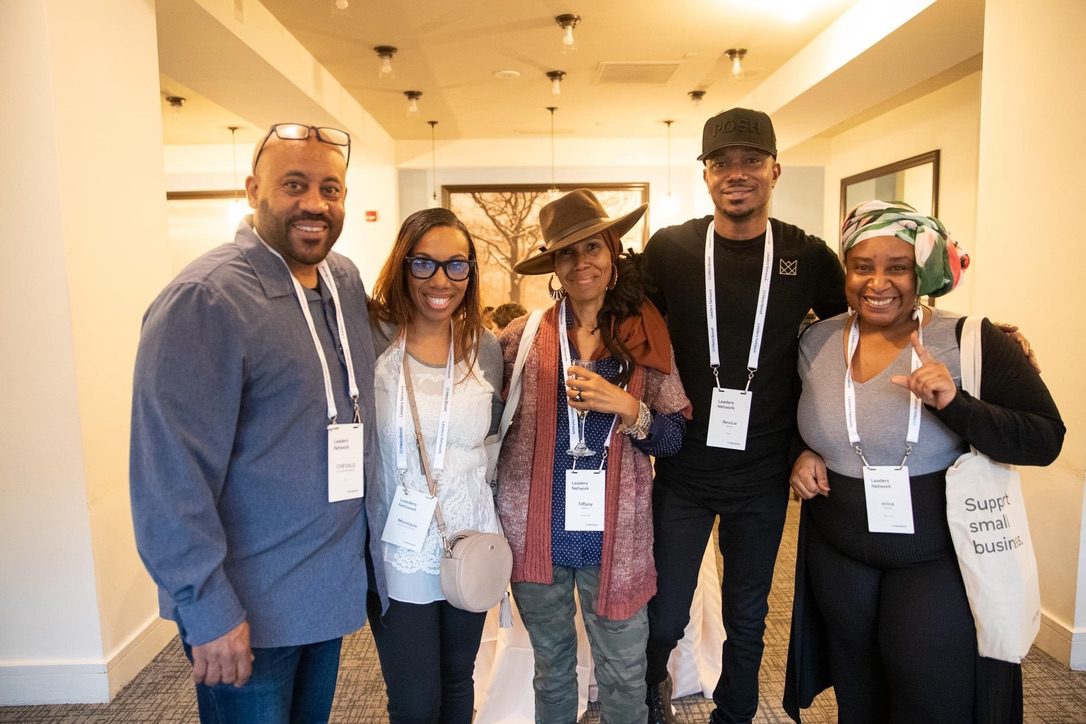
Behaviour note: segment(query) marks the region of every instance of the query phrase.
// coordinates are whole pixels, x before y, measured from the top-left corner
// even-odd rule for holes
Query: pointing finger
[[[914,349],[922,363],[927,364],[937,362],[934,358],[919,341],[919,335],[914,331],[910,336],[910,340]]]

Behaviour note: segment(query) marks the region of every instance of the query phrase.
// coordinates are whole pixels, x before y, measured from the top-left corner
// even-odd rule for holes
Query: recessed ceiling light
[[[514,69],[501,69],[493,72],[494,77],[503,80],[509,80],[519,78],[521,74],[520,72]]]

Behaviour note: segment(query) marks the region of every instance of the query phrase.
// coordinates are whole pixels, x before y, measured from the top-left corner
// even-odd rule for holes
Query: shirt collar
[[[295,295],[290,272],[283,260],[276,255],[260,238],[252,225],[252,215],[246,215],[240,223],[235,235],[235,243],[254,272],[268,298]]]

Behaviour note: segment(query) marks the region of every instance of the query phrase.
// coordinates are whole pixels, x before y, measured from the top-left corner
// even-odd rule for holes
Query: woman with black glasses
[[[390,722],[470,723],[473,710],[473,670],[486,614],[456,609],[443,598],[438,573],[444,547],[435,522],[434,504],[415,440],[416,423],[423,438],[440,508],[449,535],[461,530],[500,531],[487,472],[486,438],[496,430],[501,410],[502,357],[495,336],[483,327],[475,247],[469,231],[450,210],[436,208],[415,212],[403,222],[394,246],[379,275],[369,307],[378,359],[375,367],[378,434],[382,453],[379,477],[367,486],[366,497],[372,536],[382,537],[385,563],[373,574],[386,579],[391,606],[382,613],[376,597],[370,597],[370,620],[388,692]],[[419,417],[413,420],[412,399]]]

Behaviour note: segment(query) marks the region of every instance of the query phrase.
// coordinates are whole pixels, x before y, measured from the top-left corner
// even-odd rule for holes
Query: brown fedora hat
[[[514,267],[515,272],[526,275],[548,274],[554,270],[551,255],[555,252],[611,228],[619,238],[632,228],[642,216],[647,208],[647,204],[643,204],[630,213],[614,219],[608,217],[605,210],[591,191],[587,189],[577,189],[544,206],[539,212],[539,223],[544,242],[538,253],[523,260]]]

